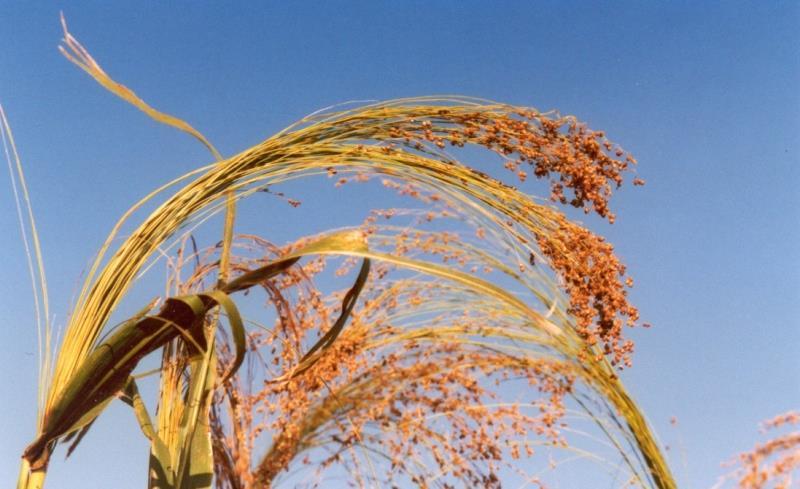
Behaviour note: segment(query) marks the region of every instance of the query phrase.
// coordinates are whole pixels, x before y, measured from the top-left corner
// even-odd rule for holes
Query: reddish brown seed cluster
[[[326,268],[321,258],[294,267],[285,275],[263,283],[268,300],[277,312],[273,330],[251,335],[251,345],[265,355],[249,357],[250,367],[239,376],[237,389],[226,389],[221,406],[229,406],[227,414],[216,407],[212,422],[215,452],[221,459],[216,475],[221,487],[239,488],[266,487],[299,464],[314,465],[320,479],[331,466],[342,466],[358,486],[426,486],[431,475],[437,477],[439,486],[500,487],[499,472],[519,457],[533,455],[531,436],[552,446],[565,444],[561,431],[566,399],[576,383],[571,368],[550,356],[516,356],[502,349],[503,342],[481,344],[487,327],[506,328],[502,312],[452,310],[438,315],[436,305],[453,304],[452,290],[435,280],[409,281],[395,276],[392,265],[376,264],[346,328],[310,369],[288,380],[273,383],[270,379],[289,377],[307,348],[334,322],[344,294],[322,295],[313,282]],[[523,181],[531,175],[549,181],[552,200],[596,213],[613,222],[607,201],[635,160],[599,133],[569,117],[497,108],[481,111],[442,108],[417,119],[393,119],[388,138],[380,138],[387,155],[404,147],[449,161],[443,150],[448,146],[480,145],[504,157],[504,166]],[[622,338],[623,327],[638,321],[638,311],[628,302],[625,288],[634,284],[606,241],[560,215],[530,208],[530,212],[546,215],[536,236],[541,255],[529,255],[527,264],[536,268],[548,262],[563,283],[577,331],[593,354],[609,356],[614,366],[630,365],[633,343]],[[434,208],[415,213],[400,209],[374,211],[361,230],[380,250],[406,257],[436,257],[460,270],[491,273],[485,262],[473,261],[460,247],[449,244],[460,238],[454,232],[432,232],[381,224],[403,216],[423,225],[450,215],[443,199],[410,183],[384,179],[383,185]],[[522,381],[534,386],[528,399],[503,402],[501,386]],[[367,179],[367,175],[343,175],[331,166],[326,173],[338,186]],[[474,223],[475,239],[490,240],[493,230]],[[352,275],[357,259],[345,260],[335,275]],[[288,252],[264,245],[266,254],[274,257]],[[234,263],[242,271],[257,265],[244,260]],[[520,274],[529,265],[520,262]]]
[[[623,181],[622,174],[637,162],[632,156],[606,138],[603,132],[592,130],[572,117],[553,116],[533,111],[455,113],[443,108],[438,113],[438,119],[436,123],[427,120],[402,124],[393,130],[392,136],[419,150],[424,150],[424,143],[430,143],[441,149],[447,144],[459,147],[469,143],[483,146],[506,159],[505,167],[515,173],[522,182],[527,178],[527,173],[519,168],[523,164],[528,164],[537,178],[550,180],[551,200],[589,211],[593,210],[613,223],[614,214],[609,211],[608,202],[614,188],[619,188]],[[642,185],[645,181],[636,178],[633,185]]]
[[[393,280],[393,267],[378,263],[345,331],[311,369],[285,382],[270,381],[291,372],[309,343],[315,341],[338,314],[342,293],[325,297],[314,287],[314,278],[324,271],[324,261],[314,260],[292,267],[286,275],[262,283],[268,301],[277,311],[273,331],[257,330],[250,334],[249,343],[252,353],[233,384],[225,385],[213,407],[212,426],[218,488],[265,488],[290,469],[313,464],[322,480],[331,466],[343,467],[359,486],[425,485],[430,476],[441,477],[441,487],[500,487],[499,471],[512,467],[516,459],[534,455],[534,443],[559,446],[566,444],[560,432],[565,411],[564,401],[576,382],[571,369],[556,359],[514,356],[489,343],[484,347],[469,339],[502,318],[486,313],[456,311],[431,318],[423,325],[397,323],[397,314],[414,316],[453,291],[441,282]],[[405,254],[415,254],[419,245],[431,253],[442,240],[429,242],[424,236],[407,237]],[[215,267],[201,266],[187,282],[201,289],[203,276],[213,277]],[[263,247],[266,255],[276,257],[288,252],[251,237],[251,247]],[[264,261],[236,259],[233,264],[237,272],[253,268]],[[233,355],[223,338],[219,345],[222,370]],[[501,392],[527,392],[524,398],[505,399]],[[534,387],[526,391],[514,387],[522,382]],[[375,470],[363,466],[366,456]],[[450,335],[433,340],[435,334]]]
[[[356,380],[352,387],[364,387],[358,399],[340,397],[339,406],[347,406],[348,416],[341,424],[343,429],[336,441],[348,448],[364,444],[381,447],[381,451],[391,460],[386,482],[400,483],[407,476],[413,484],[425,486],[422,474],[413,476],[414,464],[430,458],[435,462],[434,471],[474,487],[500,487],[496,474],[504,457],[519,458],[523,450],[527,456],[534,452],[524,437],[534,433],[549,438],[553,444],[560,442],[557,429],[558,421],[563,415],[562,397],[571,384],[566,377],[557,380],[557,373],[546,365],[539,366],[538,378],[534,376],[532,368],[512,367],[501,361],[498,356],[487,352],[472,351],[456,344],[436,346],[413,342],[387,355],[360,374],[364,381]],[[541,392],[549,393],[548,402],[526,407],[519,404],[491,407],[486,404],[498,401],[484,381],[496,378],[498,382],[510,376],[531,378],[531,384],[538,384]],[[349,463],[339,453],[322,461],[322,468],[334,463]]]
[[[553,232],[537,234],[537,239],[542,255],[548,258],[549,264],[561,279],[564,288],[570,299],[569,313],[575,317],[577,331],[590,347],[600,345],[603,353],[611,358],[612,364],[619,367],[630,367],[634,345],[632,341],[623,338],[623,326],[634,326],[640,317],[638,311],[628,300],[626,289],[634,286],[633,277],[626,276],[626,268],[615,254],[613,246],[599,236],[580,226],[569,221],[560,214],[553,213],[549,216],[556,222],[556,228]],[[463,267],[467,262],[447,247],[447,241],[460,239],[448,233],[428,233],[423,240],[421,234],[417,232],[413,235],[401,233],[394,237],[394,253],[402,254],[414,249],[441,256],[443,260]],[[409,196],[427,204],[434,202],[427,193],[409,184],[399,184],[390,180],[383,180],[384,186],[394,189],[401,195]],[[365,223],[365,230],[369,234],[374,233],[374,224],[377,216],[389,219],[397,214],[397,210],[381,210],[374,213]],[[486,230],[478,226],[474,232],[478,239],[486,238]],[[529,260],[531,266],[536,266],[535,258],[532,254]],[[524,274],[525,264],[518,264],[520,272]],[[444,239],[443,246],[436,246],[439,239]]]
[[[762,444],[757,444],[752,451],[739,455],[738,460],[740,466],[730,475],[737,480],[738,486],[742,489],[788,489],[792,487],[793,475],[800,471],[800,431],[777,436]],[[800,412],[793,411],[778,416],[763,423],[763,431],[775,430],[777,428],[800,424]]]
[[[547,236],[538,236],[538,243],[543,254],[548,257],[552,266],[563,280],[570,299],[569,312],[575,317],[577,330],[589,345],[600,344],[605,354],[612,356],[612,364],[630,366],[633,343],[622,338],[622,325],[634,326],[639,316],[638,310],[629,303],[624,286],[633,286],[632,278],[628,278],[622,282],[626,269],[614,254],[613,247],[602,238],[575,224],[561,218],[559,229]]]
[[[765,431],[787,425],[795,425],[800,424],[800,411],[791,411],[786,413],[776,416],[762,423],[762,431]]]

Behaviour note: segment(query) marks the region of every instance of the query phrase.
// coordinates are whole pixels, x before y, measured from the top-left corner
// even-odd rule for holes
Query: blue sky
[[[508,2],[367,2],[269,3],[232,6],[221,2],[121,5],[100,2],[42,3],[3,2],[0,9],[0,100],[9,116],[26,169],[41,235],[56,322],[62,324],[83,270],[119,215],[152,187],[210,161],[204,149],[189,138],[157,124],[110,95],[59,55],[56,47],[61,36],[57,13],[64,10],[72,30],[113,77],[133,88],[152,105],[190,121],[228,155],[247,148],[311,111],[343,101],[435,94],[464,94],[573,114],[602,130],[639,158],[638,174],[649,183],[643,188],[625,188],[611,201],[619,220],[613,227],[589,219],[588,224],[611,240],[637,280],[632,296],[653,329],[632,332],[638,344],[633,368],[623,376],[663,440],[671,446],[672,467],[682,487],[709,488],[723,471],[718,464],[756,442],[758,421],[800,405],[800,138],[800,6],[795,2],[607,2]],[[0,314],[4,339],[0,346],[2,416],[0,420],[0,485],[13,485],[21,451],[34,434],[36,349],[31,298],[8,176],[0,177],[0,270]],[[107,415],[131,425],[116,432],[109,423],[98,426],[68,463],[57,457],[48,479],[51,487],[141,487],[142,442],[130,413],[115,406]],[[94,463],[102,463],[95,480],[84,479]],[[547,190],[534,182],[525,189],[543,196]]]

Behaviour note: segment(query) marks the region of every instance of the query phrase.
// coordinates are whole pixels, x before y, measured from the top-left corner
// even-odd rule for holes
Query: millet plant
[[[567,217],[558,205],[582,209],[613,222],[609,199],[636,162],[628,153],[572,116],[464,97],[423,97],[330,109],[312,114],[239,154],[225,158],[191,125],[154,109],[108,76],[64,26],[63,53],[104,87],[156,119],[192,135],[210,150],[216,161],[155,189],[120,218],[91,266],[54,355],[50,356],[46,285],[32,214],[28,213],[38,310],[43,320],[40,406],[35,436],[22,453],[18,489],[43,488],[49,460],[59,444],[73,451],[109,403],[120,400],[131,406],[150,447],[148,488],[266,488],[298,469],[319,483],[328,469],[343,468],[359,486],[500,487],[503,471],[517,468],[516,461],[546,446],[593,457],[570,443],[570,419],[579,416],[593,423],[621,464],[596,456],[598,466],[622,473],[619,484],[672,489],[676,484],[649,426],[616,373],[630,365],[633,345],[622,333],[640,320],[626,293],[633,282],[607,241]],[[334,185],[375,185],[414,202],[415,208],[374,209],[351,227],[325,231],[284,243],[235,232],[237,203],[262,191],[299,205],[274,190],[281,183],[326,175]],[[113,328],[109,321],[138,276],[164,255],[171,275],[165,293]],[[549,200],[539,199],[456,159],[464,147],[481,149],[507,169],[515,182],[538,179],[549,185]],[[161,355],[157,412],[149,413],[137,385],[139,361],[151,354]],[[217,245],[198,249],[192,231],[219,212],[226,215]],[[242,314],[240,297],[259,294],[272,324]],[[29,202],[21,165],[4,115],[4,136],[24,202]],[[121,240],[120,231],[136,210],[155,199],[161,199],[154,211]],[[326,294],[319,286],[328,271],[351,278],[346,289]],[[507,395],[521,386],[534,400],[522,402]]]

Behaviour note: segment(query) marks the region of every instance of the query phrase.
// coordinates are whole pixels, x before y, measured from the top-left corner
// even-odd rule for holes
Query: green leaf
[[[213,459],[209,423],[209,410],[213,397],[212,392],[215,385],[217,371],[214,341],[215,327],[207,334],[209,346],[203,355],[195,357],[192,361],[190,367],[190,380],[187,407],[181,420],[180,437],[180,448],[176,470],[176,481],[175,488],[180,489],[205,489],[210,488],[213,480]]]
[[[226,293],[221,290],[215,290],[201,294],[202,297],[207,297],[217,302],[225,311],[230,325],[235,346],[235,356],[234,361],[221,380],[221,383],[225,383],[239,368],[244,360],[246,349],[246,338],[243,321],[234,303]]]
[[[296,368],[286,376],[282,376],[273,380],[275,382],[289,379],[301,374],[313,366],[319,359],[324,351],[331,347],[344,327],[347,321],[368,277],[371,262],[366,257],[362,262],[361,268],[354,284],[344,297],[341,312],[337,320],[334,324],[318,342],[313,345],[309,350],[301,359]]]
[[[159,487],[170,487],[174,478],[171,459],[169,450],[154,428],[151,419],[144,403],[139,393],[137,385],[134,379],[130,377],[124,389],[124,395],[120,399],[133,408],[136,418],[144,435],[151,442],[151,459],[155,458],[162,474],[162,479],[165,485]]]

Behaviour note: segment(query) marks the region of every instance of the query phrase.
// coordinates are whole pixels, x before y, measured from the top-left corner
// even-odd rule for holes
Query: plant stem
[[[28,460],[22,457],[17,486],[17,489],[42,489],[44,485],[44,481],[46,476],[46,468],[34,471],[30,471],[30,464]]]

